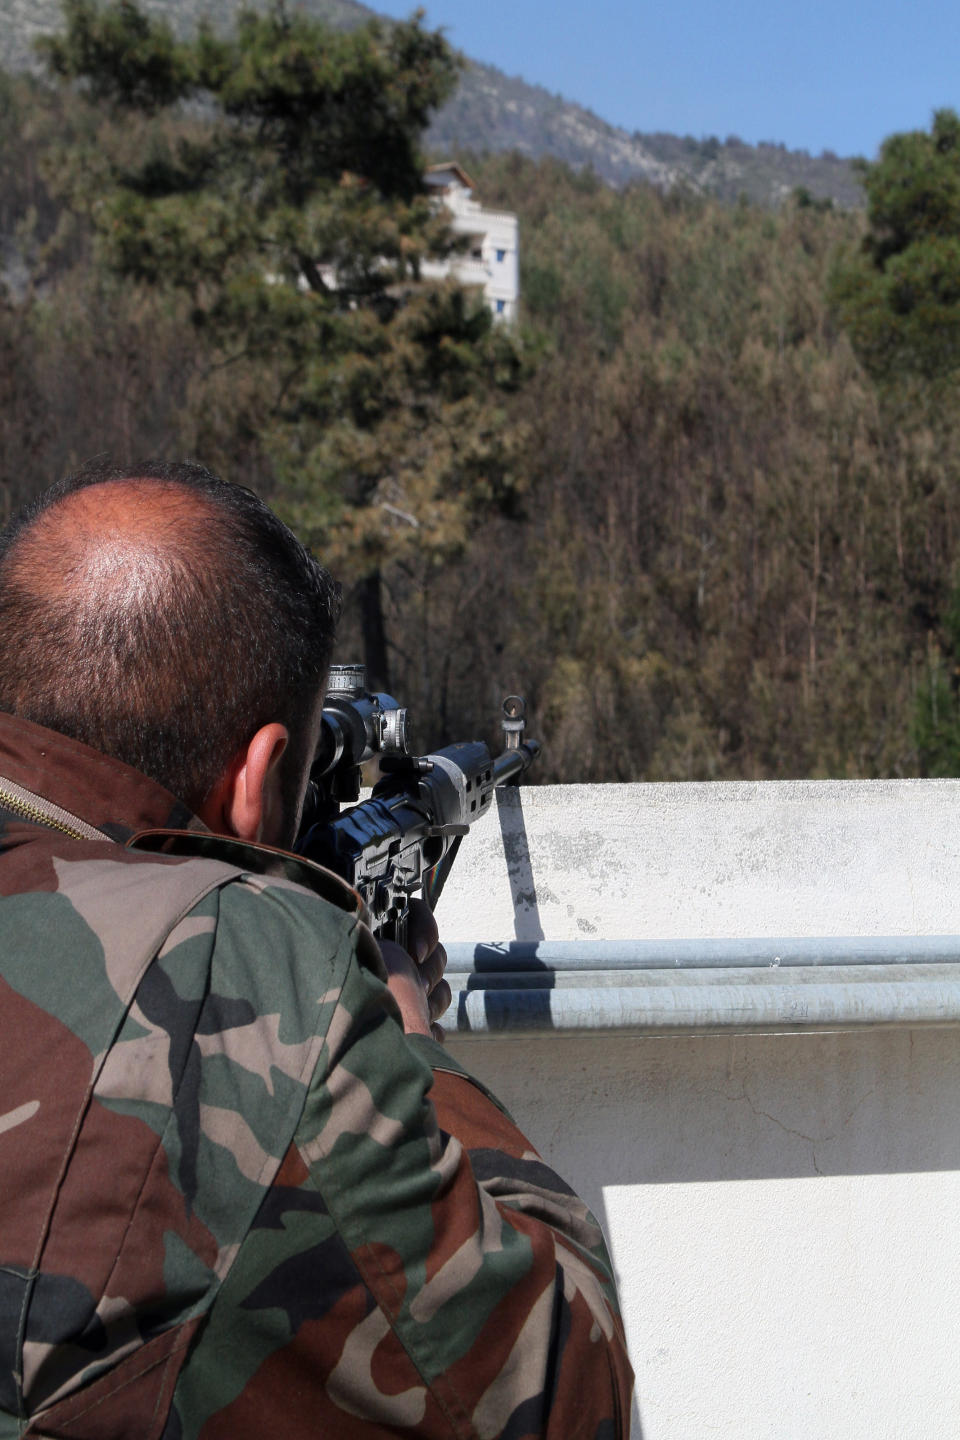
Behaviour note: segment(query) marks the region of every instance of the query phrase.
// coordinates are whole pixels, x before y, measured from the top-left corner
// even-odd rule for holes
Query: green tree
[[[115,275],[184,296],[192,324],[205,340],[209,360],[197,401],[199,450],[215,454],[229,429],[255,435],[268,460],[280,509],[359,586],[367,664],[375,681],[388,684],[388,651],[382,599],[382,573],[414,554],[434,565],[463,547],[476,514],[491,506],[510,505],[517,487],[514,444],[500,401],[520,383],[520,350],[481,303],[452,284],[424,284],[422,262],[447,256],[457,247],[447,222],[425,192],[420,139],[430,117],[457,80],[460,62],[441,36],[413,21],[336,33],[277,2],[266,14],[241,9],[231,36],[201,26],[194,40],[181,41],[126,0],[99,9],[91,0],[64,0],[65,33],[41,43],[51,74],[78,86],[98,113],[110,112],[85,145],[72,148],[62,172],[72,206],[90,216],[100,263]]]
[[[890,383],[917,376],[928,381],[951,377],[960,365],[960,119],[953,110],[936,111],[930,133],[919,131],[895,134],[884,142],[877,162],[860,164],[868,205],[868,228],[859,250],[838,263],[831,280],[832,301],[861,361],[876,380]]]
[[[957,773],[960,762],[960,722],[956,678],[960,612],[950,573],[956,563],[955,470],[960,424],[956,384],[960,367],[960,119],[952,109],[936,111],[930,130],[895,134],[884,142],[877,162],[860,166],[868,202],[866,231],[856,252],[847,251],[834,267],[830,282],[831,304],[877,391],[879,431],[894,521],[897,573],[893,591],[916,620],[914,650],[909,669],[916,686],[909,732],[925,774]]]

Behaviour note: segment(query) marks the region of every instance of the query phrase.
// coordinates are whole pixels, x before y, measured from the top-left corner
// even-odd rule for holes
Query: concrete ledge
[[[960,1023],[960,783],[903,781],[541,787],[499,790],[496,807],[471,831],[437,909],[455,1001],[445,1020],[448,1032],[466,1036],[551,1034],[760,1032]]]

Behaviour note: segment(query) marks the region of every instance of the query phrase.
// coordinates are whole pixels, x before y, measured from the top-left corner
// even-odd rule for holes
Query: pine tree
[[[831,285],[834,306],[865,368],[880,382],[896,384],[917,377],[927,382],[951,377],[960,367],[960,118],[950,109],[936,111],[930,133],[918,131],[895,134],[886,140],[876,163],[860,165],[868,203],[868,229],[860,249],[836,266]]]
[[[381,601],[382,571],[415,553],[419,564],[437,563],[464,547],[473,517],[487,507],[511,504],[518,485],[501,399],[519,384],[524,366],[517,344],[475,296],[450,284],[425,284],[422,261],[450,256],[458,243],[425,189],[420,141],[431,115],[456,83],[460,62],[440,34],[425,31],[420,19],[338,33],[278,3],[265,14],[242,9],[229,36],[204,27],[186,42],[124,0],[99,9],[91,0],[64,0],[65,33],[41,42],[49,70],[111,116],[67,165],[71,203],[91,217],[100,263],[115,275],[185,296],[193,324],[204,337],[226,415],[210,425],[233,424],[256,434],[269,461],[277,506],[360,590],[368,668],[375,683],[388,684],[388,648]],[[223,372],[235,382],[236,406],[224,395]]]

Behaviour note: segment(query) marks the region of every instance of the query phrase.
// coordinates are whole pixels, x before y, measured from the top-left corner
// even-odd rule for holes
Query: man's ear
[[[239,752],[198,811],[199,817],[214,831],[248,841],[263,839],[264,829],[275,817],[282,800],[279,776],[279,763],[289,741],[289,733],[285,725],[272,721],[258,730],[244,748]]]

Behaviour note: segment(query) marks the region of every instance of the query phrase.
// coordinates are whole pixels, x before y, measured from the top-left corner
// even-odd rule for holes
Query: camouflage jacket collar
[[[205,830],[203,824],[166,789],[132,768],[66,736],[9,714],[0,713],[0,776],[37,796],[123,843],[136,831],[161,827]]]

